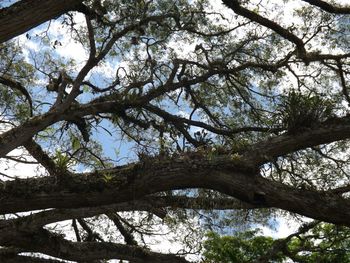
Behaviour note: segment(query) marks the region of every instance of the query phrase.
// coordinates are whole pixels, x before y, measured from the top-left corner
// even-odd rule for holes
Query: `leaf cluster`
[[[294,134],[315,126],[331,117],[333,112],[333,106],[331,101],[327,99],[323,98],[319,95],[305,95],[299,92],[292,90],[288,95],[282,98],[277,110],[277,116],[283,127],[287,129],[290,134]]]
[[[316,262],[340,262],[345,263],[350,262],[349,242],[349,229],[345,227],[341,227],[330,224],[321,223],[309,231],[303,234],[293,234],[285,239],[275,239],[265,236],[260,236],[258,230],[241,232],[231,236],[221,236],[217,233],[211,232],[207,234],[207,239],[204,244],[204,252],[205,262],[220,262],[224,263],[235,262],[251,262],[268,257],[269,262],[284,262],[288,258],[293,260],[293,262],[305,262],[309,263]]]
[[[240,233],[234,236],[221,236],[216,233],[212,232],[207,234],[207,239],[204,245],[205,250],[204,254],[206,263],[217,262],[227,263],[234,262],[240,262],[245,263],[251,262],[256,259],[263,255],[273,244],[273,240],[271,237],[257,236],[257,231],[250,231],[252,230]],[[279,254],[274,258],[274,262],[282,262],[285,257],[281,254]]]

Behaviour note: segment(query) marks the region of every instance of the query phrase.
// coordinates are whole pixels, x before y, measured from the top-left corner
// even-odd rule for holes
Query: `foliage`
[[[207,239],[204,245],[205,252],[203,254],[205,258],[204,262],[232,263],[233,262],[252,262],[256,259],[263,255],[266,251],[270,249],[273,243],[273,239],[271,237],[259,236],[257,235],[258,231],[248,231],[246,232],[236,233],[238,234],[234,236],[220,236],[213,232],[207,233]],[[274,262],[282,262],[285,257],[280,254],[275,257],[270,259]]]
[[[333,106],[331,101],[324,98],[317,94],[313,96],[311,95],[305,95],[299,92],[292,90],[287,96],[283,97],[281,102],[278,106],[278,113],[277,113],[280,117],[283,126],[287,129],[289,133],[295,133],[300,132],[304,129],[310,128],[317,125],[333,116]]]
[[[203,254],[205,258],[204,262],[220,262],[224,263],[239,262],[255,262],[267,257],[265,256],[270,254],[269,261],[274,262],[284,262],[288,259],[294,262],[350,262],[349,239],[349,228],[343,227],[339,227],[329,224],[318,224],[306,233],[301,233],[297,235],[293,234],[285,239],[272,239],[274,238],[259,235],[259,231],[249,231],[236,233],[232,236],[221,236],[217,233],[211,232],[207,233],[207,238],[204,244],[205,251]],[[280,248],[276,250],[277,245]]]
[[[37,262],[37,253],[56,258],[76,262],[106,262],[112,259],[134,262],[175,262],[198,261],[203,254],[208,262],[250,262],[256,260],[283,262],[288,259],[298,262],[348,262],[348,228],[350,224],[350,157],[349,153],[350,125],[350,69],[349,6],[322,1],[196,0],[98,0],[28,1],[0,1],[0,215],[0,262]],[[283,239],[272,239],[251,228],[270,227],[278,217],[303,219],[307,217],[320,221]],[[208,234],[202,253],[203,235]]]
[[[309,234],[302,235],[302,236],[293,238],[288,245],[290,252],[296,254],[295,259],[304,262],[350,262],[349,239],[350,231],[347,227],[336,226],[329,224],[320,224],[312,229]]]

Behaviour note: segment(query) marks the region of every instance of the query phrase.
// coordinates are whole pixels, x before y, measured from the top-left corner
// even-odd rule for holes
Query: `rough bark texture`
[[[204,17],[208,14],[202,10],[192,11],[192,3],[187,7],[169,5],[164,12],[158,6],[147,8],[162,1],[135,1],[136,9],[127,2],[87,1],[88,7],[82,5],[83,0],[23,0],[0,10],[0,44],[44,22],[57,17],[71,10],[79,10],[85,13],[85,26],[75,32],[90,54],[77,73],[67,66],[48,66],[47,71],[38,64],[33,67],[40,76],[49,76],[53,72],[59,74],[56,89],[48,89],[47,98],[36,96],[33,81],[17,76],[0,76],[1,87],[25,98],[32,108],[32,114],[17,121],[11,107],[1,113],[1,122],[10,116],[12,128],[0,134],[0,158],[14,160],[8,153],[22,146],[46,169],[47,175],[0,181],[0,215],[48,209],[0,221],[0,262],[54,262],[58,261],[19,255],[23,252],[37,252],[63,259],[81,262],[93,262],[97,260],[118,259],[134,262],[187,262],[176,255],[156,253],[136,245],[142,244],[135,234],[136,227],[121,216],[126,211],[140,211],[163,219],[172,212],[186,209],[211,210],[277,208],[319,220],[350,227],[350,200],[347,196],[350,187],[346,179],[327,179],[330,174],[317,174],[318,157],[336,163],[341,171],[347,161],[337,160],[339,153],[346,155],[347,151],[340,147],[329,153],[326,144],[348,140],[350,136],[350,116],[337,108],[342,95],[350,103],[348,88],[350,53],[322,53],[308,47],[325,30],[330,30],[332,23],[308,28],[302,38],[303,27],[295,29],[271,19],[259,8],[253,11],[247,1],[223,0],[224,4],[241,18],[235,29],[225,28],[217,32],[204,24],[195,27],[197,12]],[[272,93],[265,91],[276,82],[264,84],[266,78],[285,80],[286,72],[292,73],[307,90],[314,90],[320,98],[320,107],[313,108],[311,95],[306,111],[317,116],[310,122],[291,130],[281,105],[269,106],[274,102],[278,103],[288,96],[278,89]],[[111,164],[88,138],[101,128],[106,130],[101,121],[108,121],[122,133],[138,143],[149,142],[149,136],[160,136],[140,154],[137,162],[106,169]],[[130,37],[132,42],[129,50],[145,48],[148,58],[144,60],[141,55],[136,61],[140,67],[129,67],[132,72],[120,78],[117,67],[115,80],[94,81],[92,70],[114,58],[107,55],[128,43]],[[149,33],[153,36],[155,24],[171,40],[173,33],[199,37],[195,51],[186,58],[159,59],[157,52],[165,52],[166,40],[144,42]],[[112,220],[126,244],[109,243],[101,237],[86,218],[102,214],[108,216],[102,220]],[[335,75],[329,83],[340,78],[341,88],[338,93],[330,91],[327,96],[337,98],[333,114],[323,115],[327,110],[321,102],[328,102],[317,88],[306,86],[324,81],[331,73]],[[72,226],[77,242],[73,242],[48,230],[46,225],[72,219]],[[314,7],[319,13],[348,14],[349,8],[326,3],[320,0],[303,0]],[[51,139],[61,145],[52,145],[46,150],[45,129],[62,124],[60,134],[47,132]],[[81,165],[97,169],[81,174],[69,168],[67,157]],[[294,155],[305,157],[298,168],[310,168],[305,175],[298,176],[300,171],[292,167]],[[231,38],[236,32],[244,31],[247,24],[247,39]],[[176,115],[183,105],[188,111],[192,110],[190,117]],[[289,109],[296,124],[305,115]],[[266,253],[266,261],[282,247],[277,243],[274,248]],[[15,58],[9,58],[9,73],[13,63],[16,67],[14,72],[20,71]],[[191,194],[180,196],[176,190],[189,190]],[[199,189],[200,197],[191,195],[194,188]],[[222,112],[216,109],[216,101],[223,105]],[[260,77],[262,89],[255,83]],[[269,47],[276,42],[277,51]],[[333,166],[327,162],[327,168],[331,172]],[[192,128],[203,129],[192,134]],[[287,50],[278,50],[280,45]],[[26,162],[18,157],[17,162]],[[142,41],[133,40],[139,36]],[[219,98],[226,95],[228,100]],[[7,175],[0,170],[2,177]]]
[[[350,213],[349,209],[350,201],[339,196],[305,189],[300,190],[275,182],[263,178],[251,171],[243,171],[239,162],[230,160],[229,156],[219,157],[211,159],[195,155],[173,160],[151,160],[147,162],[109,170],[104,172],[76,175],[62,174],[55,177],[20,180],[7,183],[0,192],[1,203],[0,210],[2,214],[50,208],[67,208],[92,207],[136,200],[144,196],[163,191],[174,189],[199,188],[213,189],[226,194],[253,205],[261,205],[261,207],[274,207],[279,208],[317,219],[337,224],[350,226]],[[104,180],[106,174],[112,177],[108,181]]]
[[[59,16],[60,16],[68,11],[74,10],[83,0],[59,0],[61,1],[53,0],[22,0],[6,8],[0,9],[0,43],[7,41],[49,20],[54,19]]]

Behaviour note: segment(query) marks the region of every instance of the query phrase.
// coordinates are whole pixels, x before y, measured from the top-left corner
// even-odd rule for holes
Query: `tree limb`
[[[113,213],[109,213],[111,214],[107,214],[107,215],[113,222],[121,234],[124,238],[126,244],[129,245],[137,245],[137,243],[132,234],[123,224],[120,220],[117,214]]]
[[[0,77],[0,83],[14,90],[16,90],[20,92],[25,97],[29,104],[30,110],[30,116],[34,115],[33,114],[33,105],[31,97],[27,90],[22,85],[22,84],[7,77],[1,76]],[[0,22],[1,24],[1,20],[0,18]],[[0,37],[1,39],[1,35]]]
[[[10,246],[15,245],[24,249],[28,252],[38,252],[55,257],[57,257],[68,260],[79,261],[87,261],[102,259],[121,259],[139,263],[154,262],[183,262],[187,262],[185,259],[171,254],[163,254],[154,252],[135,246],[124,245],[107,242],[75,242],[69,241],[56,234],[51,233],[47,230],[41,229],[40,231],[32,232],[14,232],[9,231],[0,237],[0,245]]]
[[[274,31],[284,38],[295,44],[297,48],[298,52],[298,56],[301,58],[306,58],[306,52],[303,41],[301,39],[278,24],[264,17],[260,16],[260,15],[245,8],[240,5],[239,0],[223,0],[223,3],[237,14],[247,18]]]
[[[59,170],[54,161],[49,157],[47,153],[44,152],[44,151],[39,144],[38,144],[33,140],[31,139],[26,142],[25,142],[24,146],[31,155],[42,165],[46,168],[46,169],[51,175],[55,175]]]
[[[229,155],[214,157],[206,157],[200,154],[184,154],[184,156],[173,159],[151,159],[138,163],[97,172],[62,176],[58,182],[51,177],[26,179],[7,182],[4,188],[0,190],[0,213],[10,213],[49,208],[70,208],[91,207],[131,201],[136,200],[147,195],[163,191],[179,189],[198,188],[212,189],[236,198],[244,202],[263,207],[275,207],[324,221],[349,226],[350,218],[350,213],[349,209],[350,201],[337,195],[333,195],[329,192],[322,192],[306,189],[296,189],[277,182],[271,181],[259,176],[257,168],[252,167],[244,160],[234,159]],[[110,178],[106,182],[105,173]],[[291,142],[287,141],[287,146]]]
[[[63,0],[59,1],[53,0],[23,0],[17,2],[6,8],[0,9],[0,43],[7,41],[39,25],[51,19],[54,19],[59,16],[69,11],[75,10],[79,4],[83,3],[83,0]]]
[[[325,11],[329,13],[340,14],[350,14],[350,7],[348,6],[343,7],[335,5],[336,4],[330,4],[324,1],[320,0],[301,0],[303,1],[315,6],[316,6]]]

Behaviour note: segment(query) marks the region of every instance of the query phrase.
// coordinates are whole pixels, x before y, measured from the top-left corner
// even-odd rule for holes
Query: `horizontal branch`
[[[192,120],[171,114],[153,105],[149,104],[144,106],[145,109],[163,118],[165,122],[170,123],[183,123],[194,126],[203,128],[213,133],[222,135],[231,136],[238,133],[251,132],[268,132],[270,133],[279,132],[283,130],[279,128],[261,127],[255,127],[249,126],[237,128],[229,129],[223,129],[215,127],[212,126],[203,122],[199,121]]]
[[[270,181],[258,175],[257,167],[248,166],[245,155],[236,157],[231,155],[213,156],[208,157],[200,153],[185,153],[180,156],[165,158],[151,158],[138,163],[92,173],[76,174],[64,174],[54,177],[32,178],[7,182],[4,188],[0,190],[0,213],[9,213],[29,211],[38,209],[55,208],[71,208],[94,207],[138,200],[148,195],[170,190],[198,188],[212,189],[231,196],[246,203],[263,207],[274,207],[297,213],[305,216],[324,221],[349,226],[350,218],[350,200],[345,199],[338,195],[306,189],[296,189],[277,182]],[[287,140],[285,145],[289,146],[291,142]]]
[[[125,245],[107,242],[74,242],[66,240],[59,235],[54,234],[46,230],[42,229],[40,231],[32,232],[21,232],[13,230],[12,231],[3,231],[0,237],[0,245],[9,246],[14,246],[22,248],[26,250],[26,252],[37,252],[63,259],[75,261],[88,261],[104,259],[117,259],[128,260],[136,263],[157,262],[187,262],[185,259],[171,254],[164,254],[150,251],[141,247]]]
[[[337,141],[348,139],[350,138],[350,116],[346,116],[341,118],[334,118],[322,123],[316,124],[311,128],[306,128],[300,127],[300,129],[297,133],[293,134],[286,133],[267,140],[259,142],[249,148],[243,157],[246,161],[258,164],[262,164],[273,160],[277,157],[300,150],[319,145],[331,143]]]
[[[35,213],[27,216],[9,220],[0,220],[0,227],[16,225],[18,229],[28,230],[29,229],[35,230],[49,224],[61,221],[78,218],[85,218],[95,216],[101,214],[106,214],[115,212],[138,211],[146,211],[151,212],[155,209],[160,208],[165,208],[169,210],[178,209],[214,210],[252,209],[263,207],[260,205],[251,205],[232,198],[206,198],[179,196],[158,197],[156,196],[148,196],[138,200],[102,206],[72,209],[56,209]]]
[[[51,259],[35,257],[31,256],[17,255],[13,255],[1,256],[0,254],[0,260],[1,262],[12,263],[20,263],[18,262],[25,263],[64,263],[64,261]]]

